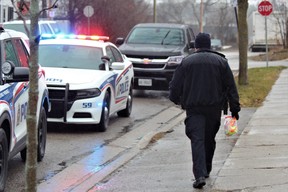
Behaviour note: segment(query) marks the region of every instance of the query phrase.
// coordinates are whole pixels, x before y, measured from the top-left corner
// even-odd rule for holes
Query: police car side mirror
[[[124,70],[125,66],[125,64],[120,62],[114,62],[113,64],[112,62],[111,68],[114,70]]]
[[[27,67],[15,67],[13,75],[13,79],[14,83],[16,80],[16,82],[21,81],[29,81],[29,68]]]

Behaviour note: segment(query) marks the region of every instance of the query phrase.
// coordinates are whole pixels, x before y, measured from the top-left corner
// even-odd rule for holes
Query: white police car
[[[102,41],[108,39],[107,37],[91,36],[62,36],[58,35],[55,39],[51,39],[41,40],[39,46],[39,63],[44,68],[46,75],[46,83],[48,87],[51,104],[51,110],[48,114],[48,122],[72,124],[92,124],[100,131],[104,131],[107,129],[110,115],[116,113],[122,117],[129,117],[132,109],[132,105],[133,97],[132,93],[134,72],[132,64],[118,49],[113,43]]]
[[[11,30],[6,30],[0,27],[0,49],[1,53],[0,62],[0,191],[4,191],[8,168],[8,160],[10,159],[20,152],[22,160],[26,160],[26,148],[27,128],[26,117],[28,104],[29,76],[29,61],[28,63],[29,55],[28,48],[22,33]],[[44,158],[46,144],[47,122],[47,115],[49,107],[48,90],[45,83],[44,73],[41,68],[38,73],[39,77],[39,100],[37,106],[38,141],[37,154],[37,160],[40,161]]]

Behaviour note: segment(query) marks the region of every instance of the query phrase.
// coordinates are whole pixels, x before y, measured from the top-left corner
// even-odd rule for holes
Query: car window
[[[25,46],[21,40],[22,39],[14,39],[14,42],[17,54],[18,54],[20,65],[23,67],[29,67],[29,55],[25,47]]]
[[[116,61],[116,60],[110,47],[106,47],[106,53],[109,58],[110,58],[110,62],[112,63]]]
[[[145,44],[155,44],[174,45],[183,45],[184,43],[184,36],[183,31],[182,29],[162,28],[149,27],[145,28],[141,27],[139,28],[135,28],[132,32],[130,36],[128,38],[127,43],[138,44],[136,43]]]
[[[11,40],[7,40],[7,42],[6,40],[4,44],[5,48],[5,52],[4,57],[6,62],[8,60],[13,62],[16,67],[19,67],[20,65],[18,61],[18,60],[17,56],[13,47],[13,44]]]
[[[115,48],[111,46],[110,48],[115,58],[116,62],[123,62],[123,58],[120,52]]]
[[[188,30],[189,38],[193,38],[190,40],[194,40],[195,38],[194,32],[193,32],[192,28],[189,27]]]
[[[54,44],[56,45],[50,44],[52,45],[39,45],[39,64],[44,67],[53,67],[66,68],[89,69],[98,70],[99,66],[102,62],[101,58],[103,55],[102,49],[100,48],[83,46],[75,45],[60,45]]]
[[[40,33],[43,34],[54,34],[52,30],[51,29],[48,24],[44,23],[40,23],[42,24],[39,24],[40,28]]]

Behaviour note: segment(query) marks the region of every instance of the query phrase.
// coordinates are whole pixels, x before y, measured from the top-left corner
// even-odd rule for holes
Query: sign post
[[[266,49],[266,67],[268,67],[268,50],[267,33],[267,16],[268,16],[272,13],[273,9],[273,8],[272,4],[268,1],[265,0],[261,2],[260,3],[258,6],[258,12],[265,17],[265,33]]]
[[[92,6],[88,5],[84,7],[83,12],[85,16],[86,16],[88,20],[88,25],[87,23],[88,27],[88,35],[90,35],[90,17],[94,14],[94,10]]]

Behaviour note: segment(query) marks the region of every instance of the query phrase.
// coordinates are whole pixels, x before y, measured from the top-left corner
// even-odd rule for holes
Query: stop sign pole
[[[265,17],[265,34],[266,50],[266,67],[268,67],[268,48],[267,35],[268,37],[267,32],[267,16],[268,16],[272,13],[273,9],[273,8],[272,4],[268,1],[264,0],[265,1],[260,2],[258,6],[258,12]]]

